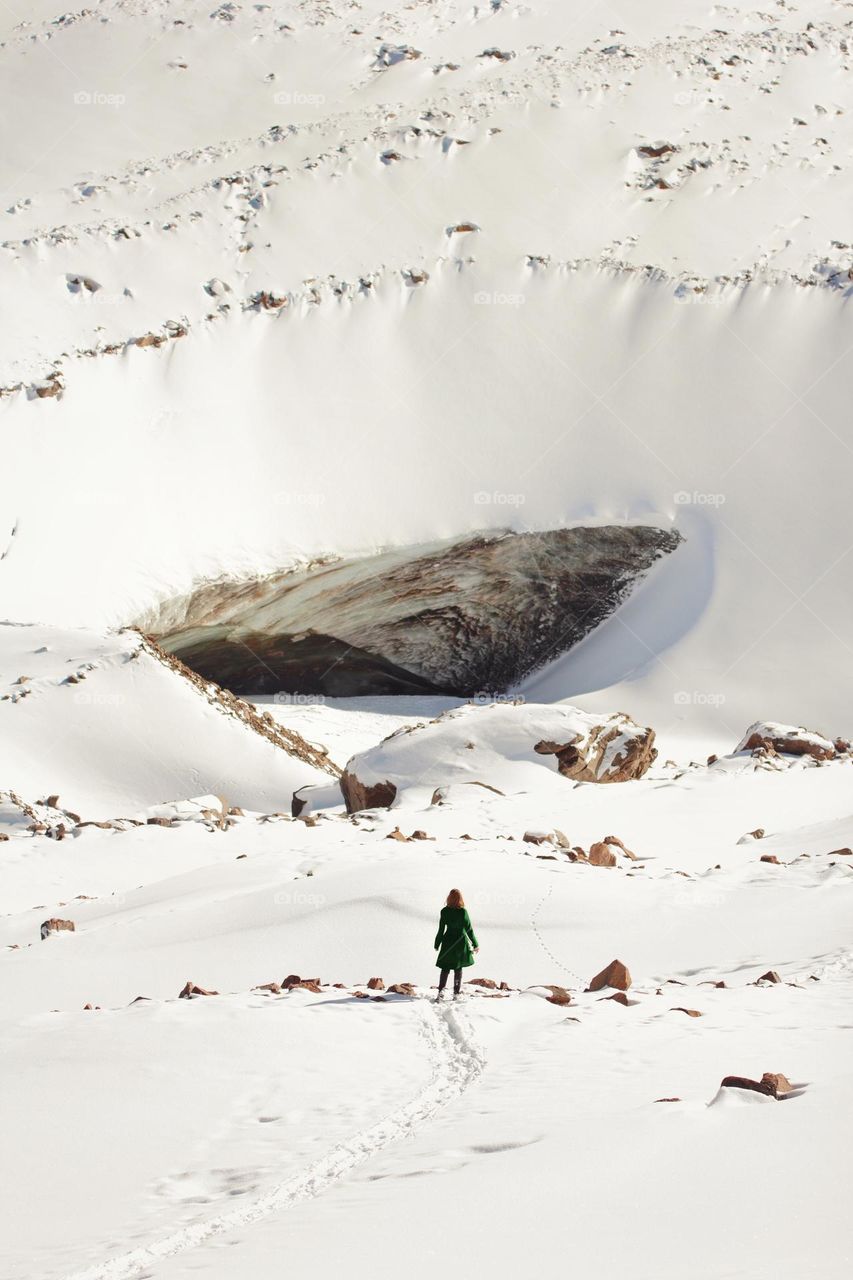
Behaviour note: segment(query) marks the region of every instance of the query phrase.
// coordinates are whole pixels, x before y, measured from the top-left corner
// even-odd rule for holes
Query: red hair
[[[452,888],[447,896],[446,905],[453,908],[464,908],[465,905],[463,896],[460,889]]]

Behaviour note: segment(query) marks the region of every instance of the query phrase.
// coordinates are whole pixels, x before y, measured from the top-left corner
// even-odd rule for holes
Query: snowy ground
[[[7,127],[0,163],[0,942],[0,1274],[7,1280],[433,1278],[450,1263],[467,1274],[646,1280],[841,1280],[853,1267],[849,1198],[853,1048],[853,767],[848,753],[830,762],[733,754],[748,725],[761,717],[852,736],[850,549],[852,8],[839,0],[775,0],[765,8],[700,0],[529,0],[219,4],[214,0],[99,0],[73,13],[36,0],[0,7],[0,104]],[[346,816],[333,779],[351,757],[456,705],[453,699],[259,699],[255,710],[183,674],[124,627],[203,583],[273,574],[330,555],[366,554],[504,527],[521,531],[636,522],[676,529],[684,539],[604,625],[516,689],[519,716],[567,703],[654,726],[661,755],[640,781],[572,784],[548,757],[485,760],[493,777],[453,779],[435,806],[431,775],[405,786],[394,808]],[[482,946],[473,973],[508,985],[432,1004],[436,916],[452,884],[463,889]],[[719,1086],[724,1076],[782,1072],[801,1089],[785,1101]],[[613,834],[634,852],[610,868],[571,860],[558,833],[583,850]],[[632,971],[627,1005],[585,987],[615,957]],[[322,980],[318,990],[261,991],[291,973]],[[413,996],[368,991],[370,977],[415,984]],[[292,792],[310,785],[320,800],[294,820]],[[47,919],[73,920],[76,929],[39,938]],[[571,991],[571,1004],[549,1003],[548,983]],[[178,999],[188,980],[218,994]]]

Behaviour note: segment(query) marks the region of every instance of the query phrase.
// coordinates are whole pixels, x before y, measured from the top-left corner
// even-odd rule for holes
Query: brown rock
[[[671,1011],[677,1011],[682,1012],[689,1016],[689,1017],[696,1018],[703,1016],[701,1012],[694,1009],[683,1007],[672,1007]]]
[[[778,858],[774,855],[770,854],[765,854],[760,856],[760,862],[764,863],[768,863],[776,865],[781,865]]]
[[[588,860],[591,865],[603,867],[613,867],[617,866],[617,856],[611,847],[607,844],[603,842],[597,842],[592,844],[589,851]]]
[[[563,744],[543,740],[533,746],[537,754],[553,754],[557,757],[558,769],[562,775],[575,780],[605,783],[624,781],[642,777],[656,758],[658,753],[654,746],[655,734],[651,728],[639,726],[628,717],[621,715],[593,728],[582,748],[579,735],[574,741]],[[609,748],[617,739],[622,739],[616,752],[610,759]]]
[[[764,1073],[760,1082],[740,1076],[728,1076],[723,1079],[720,1087],[738,1088],[758,1092],[779,1099],[792,1091],[793,1087],[786,1077],[780,1073]]]
[[[289,989],[299,985],[302,980],[300,976],[295,974],[290,974],[282,981],[281,986],[284,989]]]
[[[853,848],[845,847],[831,851],[828,857],[845,856],[853,856]]]
[[[609,987],[624,991],[628,990],[632,984],[630,973],[625,965],[617,959],[613,961],[592,979],[588,988],[588,992],[593,992]]]
[[[390,808],[397,795],[396,785],[388,781],[372,784],[362,784],[357,777],[345,769],[339,781],[348,813],[353,813],[372,808]]]
[[[630,1004],[628,997],[624,991],[616,991],[610,995],[602,998],[602,999],[614,1001],[626,1007]]]
[[[775,1096],[778,1097],[792,1091],[793,1087],[791,1083],[783,1073],[764,1073],[760,1083],[771,1088]]]
[[[524,832],[523,838],[523,842],[539,845],[550,843],[551,839],[550,835],[544,832],[528,830]]]
[[[751,727],[736,748],[736,752],[747,751],[765,751],[772,754],[810,755],[813,759],[820,760],[833,759],[837,753],[835,746],[820,734],[799,727],[773,726],[759,722]]]
[[[377,995],[369,998],[375,1002],[386,1002],[386,997],[382,995]]]
[[[682,1101],[680,1097],[661,1097],[663,1098],[656,1099],[654,1103],[673,1103]]]
[[[50,918],[42,923],[40,928],[41,938],[43,941],[50,935],[56,933],[66,931],[76,931],[74,922],[69,920],[57,918]]]
[[[398,994],[406,996],[415,996],[415,989],[412,983],[405,982],[393,984],[387,988],[389,994]]]
[[[370,990],[385,990],[385,985],[383,979],[380,977],[373,977],[368,981],[367,985]]]
[[[481,978],[479,977],[468,980],[467,985],[474,985],[489,989],[497,989],[498,985],[494,980],[487,978]]]
[[[571,1004],[571,994],[562,986],[550,984],[541,984],[552,993],[546,998],[548,1002],[560,1006],[565,1006]]]
[[[195,984],[189,979],[186,984],[179,994],[179,998],[184,998],[189,999],[198,996],[216,996],[220,992],[213,990],[205,989]]]
[[[368,999],[370,998],[366,992],[362,991],[355,991],[354,994],[355,998],[364,999]]]
[[[153,817],[149,817],[146,821],[148,825],[157,825],[163,827],[170,827],[174,825],[174,821],[171,817],[158,816]]]
[[[398,826],[386,835],[385,839],[393,839],[402,842],[408,842],[408,839]]]
[[[149,332],[135,339],[135,345],[142,348],[149,347],[158,347],[163,345],[166,341],[165,336],[152,333]]]
[[[411,832],[410,840],[433,840],[434,838],[429,836],[423,829],[418,829]]]
[[[252,988],[253,990],[268,991],[278,995],[281,991],[281,987],[280,984],[274,981],[272,981],[267,983],[258,985]]]
[[[646,158],[658,159],[675,152],[677,148],[672,144],[663,142],[655,144],[645,144],[637,147],[638,154]]]
[[[769,970],[756,980],[756,984],[764,982],[776,984],[782,982],[780,975],[775,971]]]
[[[625,846],[621,839],[612,835],[604,836],[603,844],[614,845],[621,849],[625,856],[632,860],[636,860],[638,856]]]

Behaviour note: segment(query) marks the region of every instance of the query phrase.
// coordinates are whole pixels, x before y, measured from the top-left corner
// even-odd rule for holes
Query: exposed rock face
[[[618,959],[613,961],[594,977],[590,982],[588,990],[594,992],[609,987],[622,991],[627,991],[631,985],[631,976],[626,966]]]
[[[50,918],[42,923],[40,929],[41,939],[44,940],[52,934],[65,931],[75,931],[75,925],[73,921],[57,918]]]
[[[569,778],[580,781],[607,782],[620,782],[642,777],[657,757],[654,729],[637,726],[628,716],[617,714],[598,727],[584,740],[579,736],[572,742],[558,743],[545,740],[538,742],[534,748],[539,754],[554,754],[557,759],[559,772]]]
[[[381,807],[390,808],[396,798],[397,788],[393,783],[385,781],[373,784],[363,784],[356,776],[345,769],[340,780],[341,787],[348,812],[353,813],[366,809]]]
[[[819,733],[797,726],[791,726],[768,722],[757,722],[750,726],[743,738],[736,748],[735,753],[747,751],[764,751],[770,753],[794,755],[808,755],[819,761],[834,759],[838,752],[836,744]]]
[[[572,647],[610,615],[657,559],[677,548],[680,534],[646,526],[604,526],[519,534],[492,533],[444,543],[404,548],[361,559],[318,561],[301,570],[248,581],[209,584],[141,619],[139,625],[203,676],[233,689],[258,693],[285,691],[334,695],[374,693],[444,692],[462,695],[501,691]]]
[[[385,990],[385,985],[383,979],[380,977],[372,977],[367,984],[368,989],[373,990]]]

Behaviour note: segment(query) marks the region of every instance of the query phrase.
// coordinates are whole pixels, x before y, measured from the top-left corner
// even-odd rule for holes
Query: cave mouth
[[[399,548],[360,558],[329,558],[296,570],[256,578],[203,583],[186,596],[166,602],[136,623],[199,674],[241,695],[307,695],[331,697],[418,694],[469,696],[503,692],[576,645],[619,607],[656,561],[674,551],[682,539],[676,531],[643,524],[578,527],[533,533],[494,532],[434,544]]]

